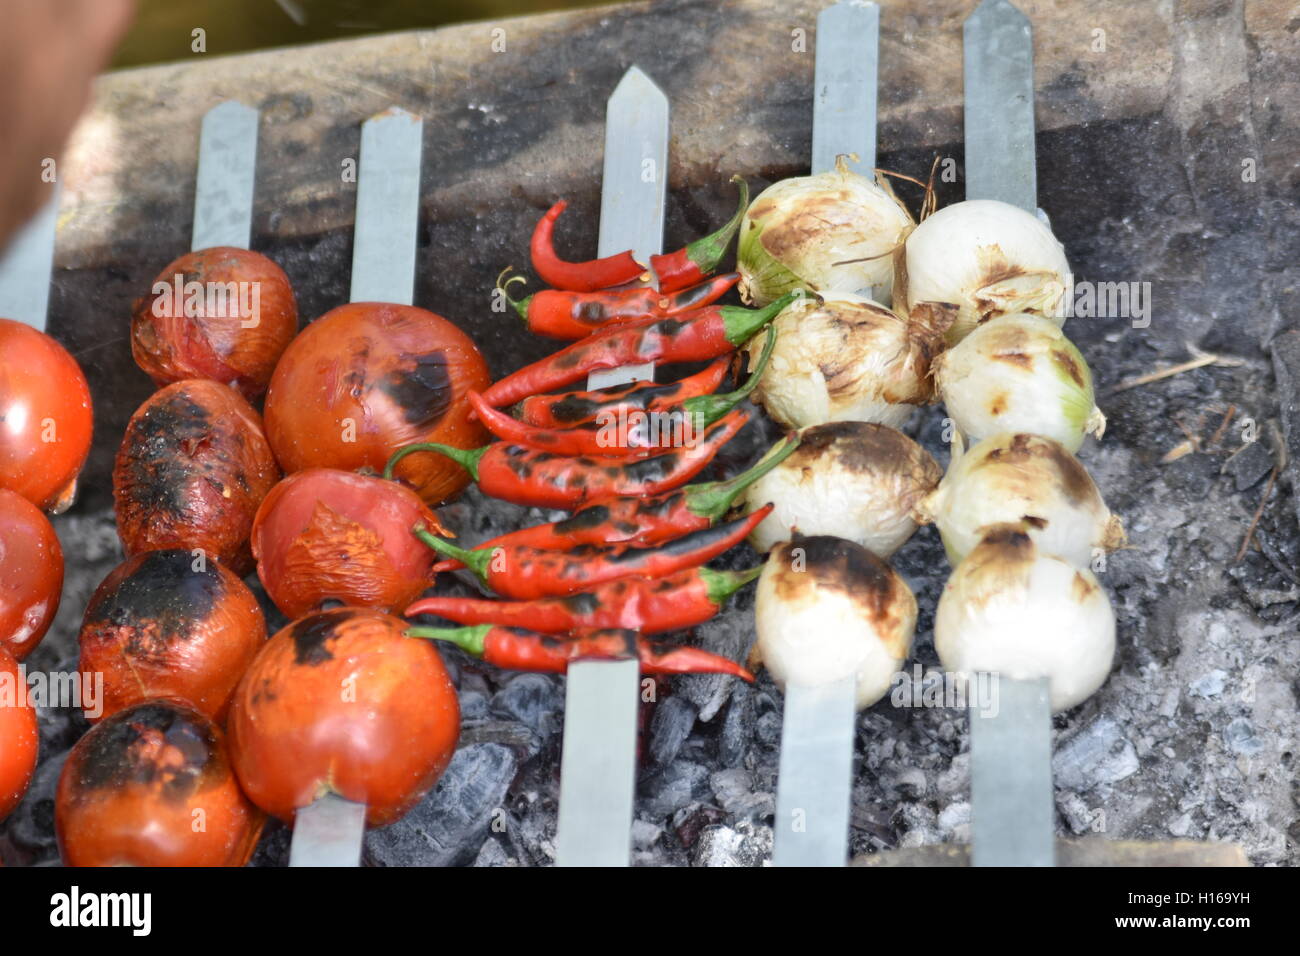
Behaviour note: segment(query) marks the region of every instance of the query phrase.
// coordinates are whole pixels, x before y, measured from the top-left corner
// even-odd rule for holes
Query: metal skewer
[[[21,228],[4,250],[0,263],[0,316],[22,322],[44,332],[46,325],[60,191],[57,184],[53,195],[33,218]]]
[[[972,864],[976,866],[1054,866],[1054,814],[1051,769],[1051,717],[1047,679],[1015,680],[989,675],[998,682],[998,709],[985,717],[977,702],[970,710],[972,769]],[[965,22],[963,42],[964,64],[966,199],[996,199],[1037,212],[1034,128],[1033,43],[1029,20],[1007,0],[984,0]]]
[[[781,866],[844,866],[847,862],[852,769],[856,679],[851,676],[831,684],[814,686],[786,683],[774,837],[774,864]],[[879,7],[860,0],[844,0],[822,11],[817,21],[812,161],[813,174],[833,169],[838,155],[853,153],[858,157],[857,170],[869,176],[875,165],[876,140]]]
[[[395,107],[367,120],[362,126],[350,295],[351,301],[382,301],[409,305],[413,303],[422,142],[422,119]],[[329,793],[297,812],[290,852],[290,866],[359,866],[365,826],[365,805]]]
[[[635,785],[636,725],[640,688],[638,660],[616,661],[576,661],[568,667],[557,837],[557,866],[628,866]],[[644,72],[635,66],[629,68],[608,101],[598,253],[601,257],[631,248],[639,262],[662,250],[666,185],[669,105],[665,95]],[[589,390],[654,377],[652,363],[592,373],[587,381]]]

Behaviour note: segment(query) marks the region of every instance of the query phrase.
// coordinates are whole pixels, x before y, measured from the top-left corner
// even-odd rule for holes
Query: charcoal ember
[[[266,822],[257,847],[249,863],[253,867],[283,867],[288,865],[292,838],[292,829],[275,818],[269,818]]]
[[[672,817],[671,826],[674,834],[683,849],[690,850],[696,843],[700,835],[706,828],[719,824],[725,820],[726,814],[722,809],[704,804],[693,804],[677,811]]]
[[[709,772],[703,765],[683,759],[679,759],[655,771],[643,775],[641,782],[642,801],[639,805],[645,812],[655,817],[666,818],[687,805],[707,799],[711,795],[708,784]]]
[[[496,838],[492,837],[484,842],[475,858],[473,866],[478,867],[503,867],[518,866],[517,862],[511,858],[506,850]]]
[[[1226,461],[1221,470],[1232,475],[1235,489],[1239,492],[1247,490],[1259,483],[1270,472],[1274,465],[1274,457],[1263,441],[1254,441],[1246,444]]]
[[[497,715],[513,719],[525,725],[544,738],[557,733],[561,726],[564,707],[564,691],[559,679],[555,676],[535,673],[523,673],[511,676],[504,685],[491,699],[491,711]]]
[[[1292,508],[1300,508],[1300,331],[1290,330],[1277,335],[1271,342],[1272,363],[1277,389],[1277,398],[1286,444],[1287,476],[1292,495]]]
[[[468,689],[462,685],[459,694],[459,705],[462,724],[485,720],[489,718],[490,699],[488,694],[476,689]]]
[[[713,773],[709,779],[715,801],[729,815],[736,818],[767,819],[775,814],[775,796],[771,791],[756,788],[752,773],[742,768],[731,768]]]
[[[724,825],[712,826],[703,830],[696,844],[692,859],[693,864],[697,866],[726,867],[752,867],[770,864],[773,845],[773,832],[770,826],[740,820],[734,827]]]
[[[435,789],[400,820],[391,825],[367,832],[366,847],[369,858],[381,866],[449,866],[465,864],[474,860],[491,828],[504,822],[506,795],[517,768],[516,758],[511,748],[495,743],[481,743],[459,748]]]
[[[643,851],[650,850],[662,838],[664,831],[664,827],[658,823],[638,818],[633,820],[630,833],[632,846],[635,851]]]
[[[33,853],[33,862],[58,860],[58,852],[54,828],[54,813],[55,795],[60,775],[70,749],[47,757],[43,752],[25,797],[5,822],[8,835],[19,846]]]
[[[528,760],[540,753],[544,746],[544,740],[530,728],[516,721],[487,719],[463,723],[458,743],[462,747],[487,743],[500,744],[511,748],[520,761]]]
[[[719,762],[726,767],[736,767],[742,763],[748,750],[753,732],[753,698],[751,689],[747,685],[733,690],[722,725],[719,741]]]
[[[670,695],[660,700],[651,720],[650,731],[650,758],[656,765],[667,765],[675,759],[695,725],[697,713],[695,706],[682,696]]]
[[[1133,744],[1127,739],[1118,723],[1109,716],[1100,716],[1056,749],[1052,762],[1053,775],[1059,786],[1083,792],[1100,784],[1116,783],[1137,772],[1139,768],[1139,761]]]
[[[733,596],[727,609],[716,617],[698,626],[690,643],[743,664],[755,640],[753,609],[753,585]],[[694,704],[702,722],[710,722],[738,687],[744,682],[735,677],[721,674],[687,674],[674,681],[675,692]],[[714,565],[734,569],[750,568],[759,562],[755,554],[747,545],[733,550]]]

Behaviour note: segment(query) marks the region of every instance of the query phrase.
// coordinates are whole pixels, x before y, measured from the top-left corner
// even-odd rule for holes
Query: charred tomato
[[[487,440],[486,432],[471,417],[466,392],[482,390],[490,380],[486,364],[472,340],[445,318],[416,307],[383,303],[352,303],[332,310],[309,325],[287,348],[272,377],[265,405],[267,435],[281,467],[288,473],[314,467],[382,470],[395,449],[414,442],[437,441],[461,448],[473,448]],[[449,498],[468,484],[468,473],[441,455],[410,456],[398,465],[396,476],[412,485],[425,501],[435,505]]]
[[[281,354],[297,332],[296,300],[287,276],[277,264],[258,252],[223,245],[185,253],[166,266],[151,285],[151,293],[134,303],[131,331],[132,352],[137,364],[159,387],[192,378],[210,379],[233,387],[251,401],[264,392]]]
[[[26,499],[6,489],[0,489],[0,644],[20,661],[35,648],[49,628],[59,607],[64,573],[63,555],[59,540],[46,516]]]
[[[452,757],[459,731],[458,697],[439,655],[429,642],[404,636],[405,622],[373,609],[344,607],[307,615],[283,629],[270,640],[241,680],[228,719],[234,767],[245,792],[261,808],[289,823],[300,809],[329,791],[367,806],[367,822],[378,827],[400,818],[435,784]]]
[[[253,523],[251,545],[260,580],[277,607],[289,618],[298,618],[331,599],[350,605],[392,610],[406,605],[433,581],[432,565],[436,556],[410,532],[416,524],[441,528],[435,513],[409,488],[396,482],[334,469],[309,469],[287,476],[264,498]]]
[[[39,736],[35,710],[28,704],[27,685],[14,657],[0,643],[0,821],[4,820],[20,802],[28,787],[37,761]]]
[[[76,480],[89,452],[94,424],[90,390],[79,364],[59,343],[45,333],[10,319],[0,319],[0,486],[16,492],[41,509],[59,512],[69,507],[75,494]]]
[[[244,866],[254,850],[266,817],[242,794],[232,772],[226,742],[221,731],[213,721],[176,699],[154,699],[124,710],[94,726],[72,749],[60,777],[55,800],[55,829],[64,864],[74,866]]]
[[[153,697],[181,698],[205,716],[222,721],[238,681],[266,640],[265,622],[257,600],[244,582],[222,564],[190,551],[170,549],[146,552],[129,558],[110,573],[88,603],[80,633],[80,670],[104,675],[103,710],[98,717],[86,714],[92,722]]]
[[[256,411],[230,387],[206,380],[186,380],[156,391],[132,416],[114,465],[113,486],[118,532],[127,555],[165,548],[201,549],[243,575],[253,569],[248,539],[257,507],[280,476]]]

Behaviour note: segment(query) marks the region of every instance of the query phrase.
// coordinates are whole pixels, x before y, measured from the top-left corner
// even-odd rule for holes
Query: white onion
[[[915,222],[888,186],[849,170],[840,156],[834,170],[815,175],[782,180],[765,189],[752,203],[742,221],[738,242],[737,267],[742,276],[738,289],[746,302],[762,306],[795,289],[803,288],[818,292],[859,290],[875,286],[886,297],[893,280],[892,254]]]
[[[799,447],[777,466],[757,480],[746,492],[747,510],[751,512],[770,502],[776,507],[753,531],[749,540],[760,553],[795,535],[836,535],[853,541],[885,559],[913,535],[918,523],[913,512],[920,500],[933,490],[942,472],[933,458],[910,438],[887,426],[862,422],[834,422],[801,430]]]
[[[1083,701],[1103,684],[1111,668],[1115,647],[1115,618],[1106,594],[1092,573],[1041,551],[1021,528],[999,525],[956,567],[941,595],[935,619],[935,646],[945,669],[970,681],[976,672],[986,672],[1010,679],[1049,678],[1052,711],[1063,711]]]
[[[1096,548],[1108,551],[1124,544],[1124,532],[1119,518],[1111,514],[1086,469],[1059,443],[1043,436],[1004,433],[987,438],[962,454],[960,440],[954,447],[954,457],[938,488],[915,508],[921,518],[932,520],[938,528],[950,560],[956,565],[976,546],[989,528],[1001,524],[1026,522],[1030,534],[1045,553],[1059,556],[1077,567],[1087,567]]]
[[[969,200],[942,208],[921,222],[907,238],[903,255],[896,257],[894,305],[909,313],[933,303],[952,310],[955,316],[947,335],[950,345],[959,341],[979,323],[1001,314],[1028,312],[1049,318],[1062,325],[1073,282],[1062,245],[1036,216],[1016,206],[994,200]]]
[[[978,440],[1003,432],[1024,432],[1052,437],[1073,453],[1081,447],[1086,432],[1101,436],[1106,420],[1095,404],[1091,372],[1077,349],[1052,321],[1023,312],[996,317],[977,327],[958,344],[939,356],[934,363],[934,380],[949,416],[965,436]]]
[[[755,616],[757,636],[756,653],[781,687],[791,683],[815,687],[856,675],[856,707],[863,709],[885,696],[910,648],[917,615],[917,603],[906,583],[888,564],[855,543],[831,536],[817,536],[778,543],[766,563],[757,586]]]
[[[769,365],[758,384],[754,397],[778,423],[795,428],[834,421],[857,420],[899,427],[905,423],[915,405],[929,403],[933,394],[929,363],[943,347],[943,334],[921,321],[910,321],[868,298],[849,292],[829,292],[817,299],[801,299],[786,307],[769,326],[779,338]],[[751,371],[767,338],[767,328],[748,343]]]

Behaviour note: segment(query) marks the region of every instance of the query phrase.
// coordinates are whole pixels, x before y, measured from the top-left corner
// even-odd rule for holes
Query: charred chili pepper
[[[788,457],[800,444],[796,435],[776,445],[774,451],[747,471],[726,480],[703,483],[651,496],[631,496],[606,499],[585,506],[566,519],[522,529],[492,539],[478,546],[474,551],[487,551],[498,546],[527,545],[538,549],[564,551],[583,545],[622,544],[652,545],[710,526],[725,515],[741,492]],[[434,572],[464,568],[460,561],[448,560],[434,565]]]
[[[732,176],[731,182],[738,184],[740,195],[737,211],[730,221],[714,233],[696,240],[681,249],[671,253],[651,256],[650,263],[658,281],[658,287],[661,292],[670,292],[696,283],[716,270],[738,229],[749,203],[749,192],[747,184],[742,176]]]
[[[713,393],[725,377],[731,357],[727,354],[697,373],[676,382],[659,384],[644,380],[606,389],[531,396],[514,406],[515,416],[527,424],[545,428],[561,428],[572,427],[596,420],[602,413],[639,410],[656,411],[679,405],[688,399]]]
[[[387,477],[403,456],[416,452],[438,452],[463,466],[487,495],[521,505],[570,510],[597,499],[626,495],[653,494],[679,487],[704,469],[724,444],[742,428],[750,416],[738,408],[722,418],[691,445],[647,457],[577,457],[563,456],[501,441],[469,451],[436,443],[411,444],[395,453],[384,470]]]
[[[600,332],[572,344],[499,380],[483,393],[484,400],[493,407],[501,407],[530,396],[565,386],[586,377],[592,371],[649,362],[698,361],[713,359],[744,343],[792,302],[804,295],[803,290],[794,290],[759,310],[714,305],[677,318],[667,318],[645,325],[635,325]]]
[[[520,300],[510,299],[508,292],[510,284],[527,281],[521,276],[514,276],[502,282],[499,277],[497,288],[525,321],[529,330],[537,334],[558,339],[577,340],[606,328],[644,322],[676,315],[711,304],[732,288],[740,278],[739,273],[728,273],[670,294],[647,287],[589,292],[578,292],[550,289],[540,291]]]
[[[419,600],[406,609],[405,615],[430,614],[461,624],[493,624],[503,626],[525,626],[548,633],[566,633],[581,628],[627,628],[647,634],[675,631],[693,627],[715,616],[728,597],[757,577],[762,566],[745,571],[717,571],[704,567],[690,568],[659,579],[632,577],[611,581],[596,588],[561,597],[522,601],[435,597]]]
[[[529,425],[491,407],[474,390],[466,393],[470,404],[482,424],[497,438],[556,454],[625,457],[632,455],[645,455],[690,443],[709,426],[726,414],[752,392],[764,372],[776,341],[776,334],[768,335],[758,364],[743,387],[725,395],[705,395],[688,400],[674,409],[649,413],[641,411],[606,411],[596,422],[565,429],[546,429]]]
[[[634,258],[630,250],[602,258],[580,262],[571,262],[561,259],[554,250],[553,237],[556,221],[567,206],[566,201],[560,200],[553,205],[539,221],[533,233],[530,246],[531,261],[534,269],[544,282],[558,289],[571,291],[590,292],[621,285],[641,277],[648,270]]]
[[[621,578],[636,576],[657,578],[703,564],[737,544],[773,510],[770,504],[733,521],[697,531],[663,544],[647,548],[625,546],[583,546],[567,552],[548,551],[524,546],[499,546],[487,551],[472,551],[453,545],[417,526],[412,532],[433,550],[460,561],[500,596],[520,600],[566,595]]]
[[[522,628],[485,625],[455,628],[413,627],[406,629],[407,636],[445,641],[455,644],[468,653],[498,667],[515,670],[562,673],[566,671],[570,662],[582,659],[639,659],[642,672],[648,674],[700,673],[724,673],[752,682],[754,674],[729,659],[697,648],[651,641],[630,630],[611,629],[588,631],[568,637],[557,637]]]

